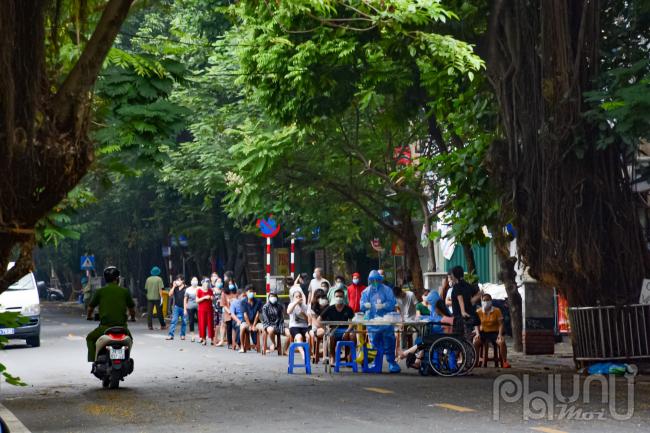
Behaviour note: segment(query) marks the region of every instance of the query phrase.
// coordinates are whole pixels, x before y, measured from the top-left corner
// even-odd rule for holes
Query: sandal
[[[184,335],[180,337],[181,340],[185,340],[185,336]]]

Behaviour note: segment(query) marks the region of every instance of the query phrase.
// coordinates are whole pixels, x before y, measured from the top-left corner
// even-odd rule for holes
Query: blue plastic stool
[[[377,353],[373,364],[369,364],[368,357],[368,349],[365,344],[363,347],[363,355],[362,372],[365,373],[377,373],[377,374],[382,372],[383,360],[383,356],[384,354],[382,349],[378,348],[375,349]]]
[[[341,367],[350,367],[354,373],[358,372],[357,364],[354,359],[356,352],[356,345],[354,341],[337,341],[335,349],[335,362],[334,371],[338,373]],[[341,355],[345,347],[349,347],[353,358],[351,362],[343,362]]]
[[[294,342],[289,346],[288,361],[288,374],[293,374],[293,368],[300,368],[304,367],[306,371],[306,374],[310,375],[311,373],[310,355],[309,344],[306,342]],[[295,351],[299,348],[303,348],[305,355],[305,364],[295,364],[294,361]]]

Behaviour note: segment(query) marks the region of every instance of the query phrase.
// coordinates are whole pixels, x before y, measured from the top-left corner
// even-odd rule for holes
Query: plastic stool
[[[294,342],[289,346],[288,361],[288,374],[293,374],[293,369],[295,368],[304,367],[306,371],[306,374],[310,375],[311,373],[310,355],[309,348],[309,344],[306,342]],[[295,351],[299,348],[303,348],[305,355],[305,364],[295,364],[294,361]]]
[[[377,353],[373,364],[369,364],[368,359],[368,349],[365,344],[363,347],[363,354],[362,373],[381,373],[383,364],[383,356],[384,354],[382,349],[378,348],[375,349]]]
[[[358,372],[357,364],[354,359],[350,362],[343,362],[341,358],[342,352],[345,347],[349,347],[353,358],[356,353],[356,345],[354,341],[337,341],[335,349],[335,364],[334,371],[338,373],[341,367],[350,367],[354,373]]]

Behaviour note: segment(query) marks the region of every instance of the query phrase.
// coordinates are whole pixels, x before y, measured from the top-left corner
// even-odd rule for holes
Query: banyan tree
[[[634,150],[614,139],[606,146],[598,145],[599,126],[584,115],[590,108],[585,101],[586,93],[594,89],[602,66],[603,45],[607,43],[603,26],[611,26],[613,22],[605,22],[603,15],[615,7],[628,8],[628,2],[597,0],[495,0],[492,4],[488,34],[488,72],[498,100],[505,139],[493,146],[491,158],[495,166],[518,233],[517,242],[519,252],[531,275],[550,287],[556,287],[567,294],[571,305],[608,305],[638,302],[642,281],[649,271],[648,250],[639,218],[639,202],[632,191],[629,167],[633,162]]]
[[[91,92],[106,56],[134,0],[84,1],[72,2],[61,0],[1,0],[0,5],[0,292],[30,270],[32,264],[31,253],[35,240],[35,225],[62,200],[87,171],[93,156],[92,145],[87,134],[91,118]],[[60,26],[67,24],[63,20],[71,17],[77,22],[77,45],[82,54],[66,74],[45,59],[56,57],[59,46]],[[88,17],[99,11],[101,15],[90,38],[86,42],[84,32],[92,20]],[[6,272],[9,259],[14,249],[21,252],[15,267]]]

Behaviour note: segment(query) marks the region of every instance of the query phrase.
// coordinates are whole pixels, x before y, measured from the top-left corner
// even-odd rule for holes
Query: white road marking
[[[437,404],[430,405],[428,406],[435,407],[439,407],[463,413],[470,412],[475,412],[475,410],[471,408],[456,405],[447,403],[435,403]]]
[[[533,430],[546,433],[568,433],[568,432],[552,428],[548,427],[531,427],[531,430]]]

